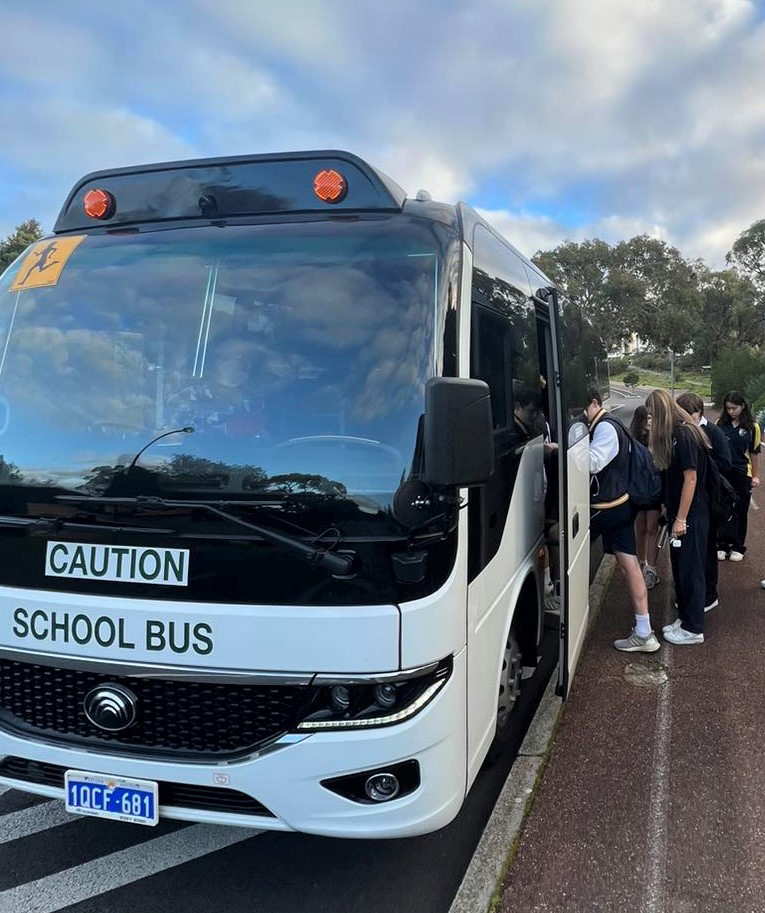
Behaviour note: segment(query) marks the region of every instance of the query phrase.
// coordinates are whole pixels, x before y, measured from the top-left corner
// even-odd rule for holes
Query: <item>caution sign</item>
[[[56,285],[68,260],[74,251],[85,239],[86,235],[41,240],[34,244],[23,259],[21,266],[10,288],[11,292]]]

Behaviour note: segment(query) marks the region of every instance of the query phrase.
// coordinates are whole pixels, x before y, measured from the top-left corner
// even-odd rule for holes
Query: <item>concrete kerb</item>
[[[477,913],[482,910],[491,913],[496,909],[501,899],[504,880],[515,856],[526,818],[530,810],[553,744],[556,731],[563,717],[565,706],[556,695],[557,670],[556,666],[505,783],[449,910],[449,913]],[[597,618],[615,568],[615,559],[605,554],[589,590],[590,617],[588,627],[588,635]]]

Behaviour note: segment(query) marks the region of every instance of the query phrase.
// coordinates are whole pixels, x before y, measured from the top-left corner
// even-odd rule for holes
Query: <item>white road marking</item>
[[[0,796],[2,796],[5,792],[9,791],[10,787],[0,784]]]
[[[671,717],[671,694],[672,680],[669,673],[667,683],[659,685],[655,727],[655,744],[652,767],[651,792],[648,821],[646,882],[641,913],[663,913],[668,841],[669,768],[670,763]],[[663,625],[672,622],[673,602],[672,587],[667,586]],[[660,657],[665,669],[670,672],[672,654],[667,642],[663,641]]]
[[[54,913],[64,908],[236,844],[261,832],[253,829],[198,824],[173,833],[150,839],[136,846],[124,849],[11,889],[0,892],[0,910],[4,913]]]
[[[0,845],[73,821],[80,820],[82,816],[76,816],[65,811],[63,800],[53,800],[18,811],[10,813],[0,817]]]

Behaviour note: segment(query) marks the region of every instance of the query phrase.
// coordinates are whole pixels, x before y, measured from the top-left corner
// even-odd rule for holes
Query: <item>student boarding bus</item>
[[[588,385],[606,380],[602,347],[573,304],[561,300],[550,281],[469,207],[408,198],[395,183],[352,154],[328,151],[186,161],[95,173],[77,182],[50,236],[32,245],[0,278],[0,783],[61,800],[74,812],[153,825],[161,817],[346,837],[401,837],[436,830],[455,817],[489,749],[510,723],[524,668],[536,665],[543,622],[541,554],[560,545],[560,693],[565,694],[581,649],[586,623],[589,561],[588,438],[579,419]],[[545,461],[545,433],[560,448]]]

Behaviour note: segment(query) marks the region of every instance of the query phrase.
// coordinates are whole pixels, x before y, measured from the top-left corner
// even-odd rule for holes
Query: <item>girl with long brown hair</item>
[[[674,644],[700,644],[704,642],[703,627],[705,592],[705,560],[709,521],[709,503],[706,482],[709,442],[688,413],[675,403],[666,390],[654,390],[645,401],[649,419],[649,447],[657,467],[661,470],[664,482],[664,497],[671,537],[670,556],[677,598],[678,618],[663,629],[665,639]]]

